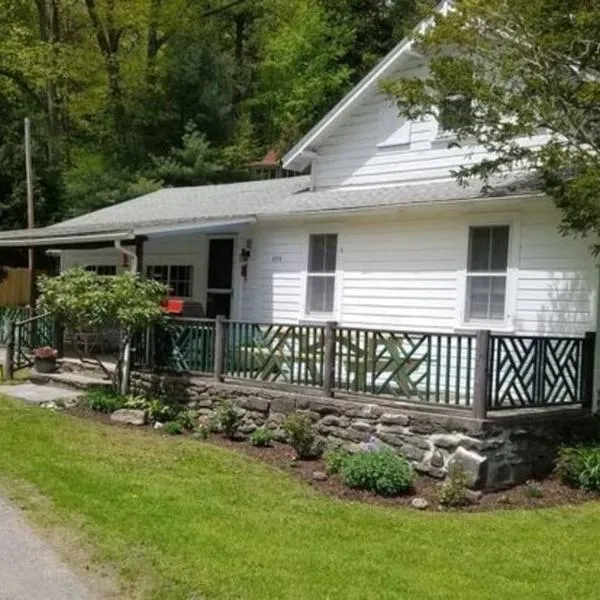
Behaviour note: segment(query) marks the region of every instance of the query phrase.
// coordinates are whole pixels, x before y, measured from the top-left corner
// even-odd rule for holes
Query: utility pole
[[[25,118],[24,129],[25,127],[25,150],[26,172],[27,200],[27,215],[28,229],[32,230],[35,226],[34,219],[33,175],[31,149],[31,128],[29,118]],[[33,312],[35,303],[35,276],[34,253],[34,248],[30,246],[28,251],[29,301],[30,310]]]

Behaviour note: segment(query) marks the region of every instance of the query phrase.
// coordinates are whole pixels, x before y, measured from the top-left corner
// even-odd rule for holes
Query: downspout
[[[129,390],[129,383],[131,367],[131,341],[129,338],[124,347],[120,392],[125,396]],[[120,240],[115,240],[114,243],[115,248],[123,254],[130,258],[130,270],[131,274],[136,275],[138,271],[138,258],[136,252],[124,247],[123,246]]]

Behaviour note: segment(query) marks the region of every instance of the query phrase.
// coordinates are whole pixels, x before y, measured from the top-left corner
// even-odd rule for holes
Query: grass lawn
[[[82,532],[91,543],[98,561],[118,565],[123,580],[141,597],[164,599],[218,598],[223,599],[434,599],[538,598],[553,599],[599,598],[600,504],[550,510],[501,512],[493,514],[441,514],[346,503],[322,496],[284,474],[226,450],[203,443],[110,427],[0,399],[0,474],[15,490],[24,484],[49,500],[45,518],[54,524]],[[40,509],[32,511],[39,520],[45,513]]]

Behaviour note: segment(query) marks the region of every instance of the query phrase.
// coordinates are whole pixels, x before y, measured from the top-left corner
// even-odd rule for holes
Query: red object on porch
[[[183,312],[184,302],[183,300],[173,299],[168,299],[162,303],[162,307],[164,311],[170,314],[180,314]]]

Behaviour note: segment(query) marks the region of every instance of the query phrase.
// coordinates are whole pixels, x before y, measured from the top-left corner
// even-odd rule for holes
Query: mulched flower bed
[[[244,440],[233,441],[216,434],[211,434],[208,439],[201,442],[213,444],[264,462],[305,482],[320,492],[348,501],[357,501],[391,507],[410,507],[414,498],[424,498],[428,503],[427,511],[477,512],[516,509],[530,509],[571,505],[600,499],[600,493],[592,493],[566,486],[553,477],[517,486],[504,491],[483,493],[478,501],[456,509],[444,509],[440,507],[437,500],[440,481],[427,476],[417,476],[412,494],[390,498],[381,497],[369,492],[347,488],[336,475],[329,476],[325,479],[315,478],[315,473],[326,474],[326,466],[324,460],[299,461],[295,459],[295,454],[291,446],[274,441],[270,447],[254,447]],[[109,415],[96,412],[84,406],[77,406],[64,411],[70,414],[87,419],[91,418],[109,425],[120,427],[128,426],[112,422]],[[152,431],[152,425],[142,428],[154,434],[169,435],[160,430]]]

